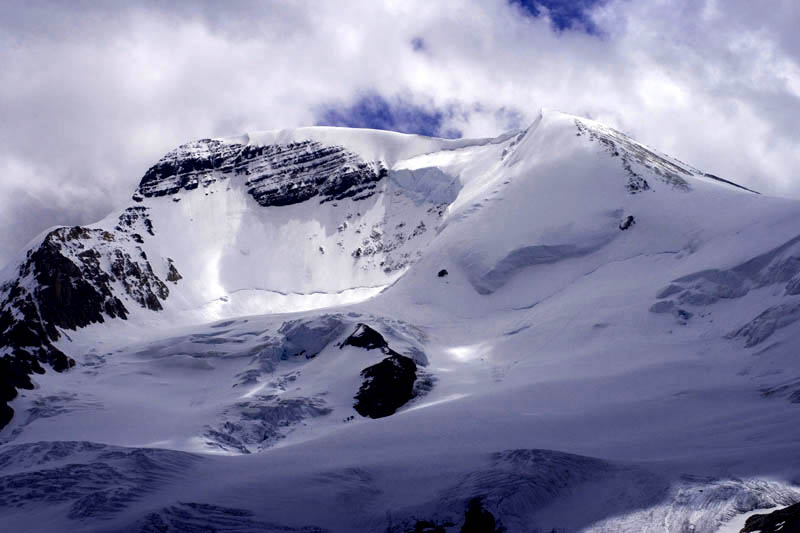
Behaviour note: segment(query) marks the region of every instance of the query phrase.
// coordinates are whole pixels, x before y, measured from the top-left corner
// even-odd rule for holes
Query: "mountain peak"
[[[427,530],[489,525],[483,529],[641,530],[655,521],[714,532],[747,502],[766,506],[797,502],[800,491],[784,482],[753,477],[796,462],[800,324],[800,204],[748,193],[592,120],[544,110],[529,128],[492,139],[446,140],[371,130],[308,128],[193,141],[171,151],[146,172],[129,207],[95,224],[50,229],[22,252],[0,289],[0,445],[0,474],[0,489],[12,520],[47,506],[46,528],[119,530],[195,529],[211,522],[239,530]],[[576,517],[574,509],[599,490],[602,513]],[[237,462],[224,455],[252,455]]]
[[[414,281],[429,272],[453,271],[446,284],[462,278],[480,298],[499,292],[520,272],[531,266],[587,256],[610,247],[619,237],[623,219],[629,228],[645,204],[632,200],[660,188],[671,196],[647,202],[651,211],[678,202],[670,194],[688,192],[709,178],[695,168],[658,153],[602,124],[545,108],[529,128],[490,139],[442,139],[375,130],[321,127],[255,132],[235,137],[191,141],[169,152],[144,173],[130,206],[117,216],[88,227],[55,228],[33,244],[18,264],[9,268],[10,278],[0,289],[2,349],[7,356],[31,361],[25,377],[35,370],[33,364],[55,362],[62,371],[72,355],[64,332],[131,322],[157,329],[167,324],[195,324],[252,313],[305,311],[361,302],[391,287],[412,284],[406,294],[428,299],[430,286]]]

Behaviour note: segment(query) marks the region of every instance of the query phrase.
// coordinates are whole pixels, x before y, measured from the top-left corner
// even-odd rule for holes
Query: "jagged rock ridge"
[[[17,396],[17,389],[32,389],[31,374],[44,372],[43,363],[60,372],[74,366],[75,362],[52,343],[61,337],[60,329],[74,330],[112,318],[126,319],[130,312],[120,296],[146,309],[162,310],[161,302],[169,296],[169,288],[154,272],[146,254],[138,244],[142,242],[141,234],[135,232],[141,224],[152,235],[152,225],[146,215],[146,210],[137,207],[126,210],[121,216],[114,232],[97,228],[63,227],[49,232],[38,247],[29,251],[26,259],[19,268],[17,278],[0,286],[0,402],[0,428],[8,423],[14,411],[6,404]]]

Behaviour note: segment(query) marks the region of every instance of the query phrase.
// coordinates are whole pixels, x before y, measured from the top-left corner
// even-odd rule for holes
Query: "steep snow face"
[[[170,303],[200,321],[262,312],[298,311],[358,301],[377,294],[420,258],[442,222],[448,204],[454,200],[460,187],[456,177],[437,167],[421,170],[396,169],[398,157],[428,150],[470,151],[463,147],[501,144],[504,140],[449,141],[371,131],[316,129],[255,134],[236,140],[208,140],[191,143],[171,152],[147,172],[133,198],[147,211],[156,233],[152,236],[144,235],[144,248],[152,255],[169,258],[184,278]],[[322,144],[336,138],[338,144]]]
[[[502,143],[458,151],[423,155],[401,163],[411,169],[435,167],[459,178],[461,190],[451,203],[435,246],[426,253],[421,263],[393,289],[414,301],[423,301],[477,313],[493,312],[492,301],[516,307],[528,305],[544,296],[543,290],[548,292],[601,265],[642,255],[677,254],[690,255],[693,245],[759,222],[767,205],[774,205],[777,212],[785,208],[785,202],[762,198],[750,191],[716,180],[685,164],[658,153],[613,130],[591,121],[559,113],[545,112],[531,127]],[[454,274],[451,284],[464,279],[473,291],[460,291],[457,299],[432,294],[422,278],[443,268]],[[551,283],[535,283],[519,273],[532,272],[535,266],[537,276],[550,276]],[[635,231],[623,231],[635,223]],[[499,292],[499,298],[484,298]],[[465,306],[464,297],[473,303]]]
[[[15,505],[0,512],[5,523],[28,526],[32,514],[43,517],[31,529],[147,530],[209,526],[241,530],[454,531],[487,524],[510,531],[716,531],[744,513],[800,500],[796,413],[800,380],[795,348],[800,340],[800,206],[795,202],[762,196],[657,152],[593,120],[545,111],[529,128],[493,139],[450,141],[366,130],[308,128],[193,142],[170,153],[147,172],[129,208],[87,228],[60,229],[42,234],[3,283],[0,329],[18,333],[4,348],[3,397],[17,412],[0,436],[0,499]],[[52,362],[40,348],[64,355],[63,373],[42,372]],[[62,306],[71,294],[89,294],[84,307]],[[36,498],[49,491],[60,494],[57,507]],[[54,261],[34,260],[46,251]],[[163,465],[164,478],[151,479]]]

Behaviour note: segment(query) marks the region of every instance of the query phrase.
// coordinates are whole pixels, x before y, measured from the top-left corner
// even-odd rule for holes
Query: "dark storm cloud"
[[[607,0],[463,0],[455,2],[354,0],[347,2],[241,2],[5,2],[0,13],[0,265],[36,234],[54,224],[85,224],[126,203],[144,171],[170,148],[192,139],[321,122],[391,128],[444,135],[485,136],[527,124],[542,106],[595,117],[695,166],[769,193],[800,195],[800,153],[796,148],[800,137],[800,38],[795,28],[800,9],[794,1],[776,0],[765,7],[745,0]]]

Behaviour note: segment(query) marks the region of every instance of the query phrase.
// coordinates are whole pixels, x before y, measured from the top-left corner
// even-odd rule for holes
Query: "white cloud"
[[[503,1],[467,0],[456,2],[367,0],[348,2],[256,2],[171,4],[144,2],[132,7],[84,6],[87,12],[59,2],[4,7],[0,21],[0,159],[4,161],[0,176],[0,264],[40,230],[57,223],[87,223],[125,202],[147,167],[171,147],[194,138],[310,124],[321,103],[351,101],[366,90],[389,96],[401,95],[419,105],[456,110],[447,124],[470,136],[494,135],[516,120],[529,121],[542,106],[590,116],[627,131],[640,140],[706,170],[769,193],[800,196],[800,150],[800,40],[794,27],[800,8],[794,1],[774,1],[769,10],[744,0],[714,1],[612,0],[594,9],[594,20],[603,33],[601,37],[570,31],[554,33],[548,21],[523,16],[518,8]],[[425,47],[415,52],[412,39],[422,38]]]

